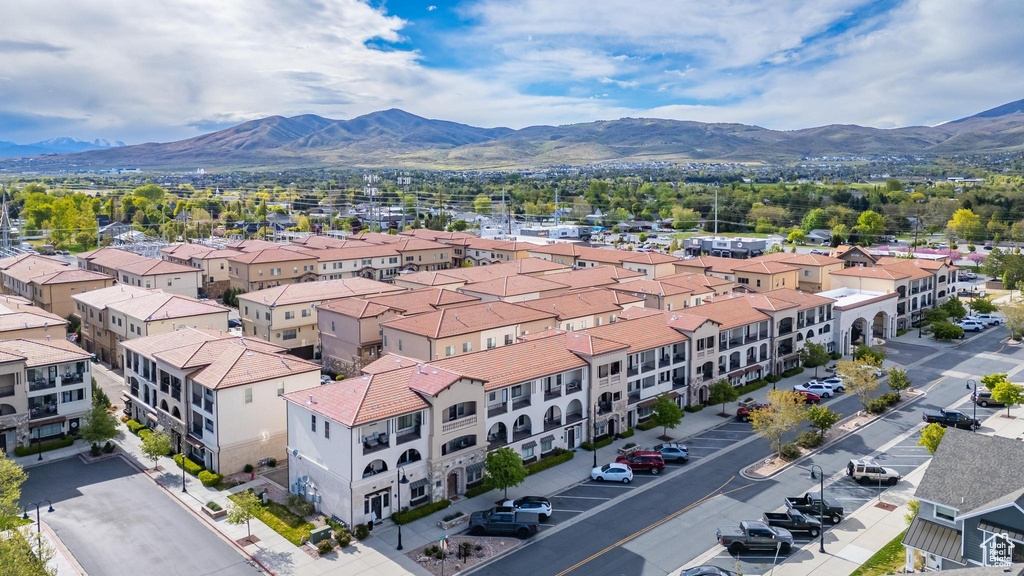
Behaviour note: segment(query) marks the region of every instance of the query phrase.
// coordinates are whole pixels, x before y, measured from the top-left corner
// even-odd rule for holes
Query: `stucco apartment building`
[[[232,289],[252,292],[268,288],[302,282],[317,281],[317,257],[307,253],[275,247],[244,252],[228,258],[229,283]]]
[[[487,239],[471,236],[466,238],[438,240],[453,247],[453,266],[458,267],[468,262],[473,266],[483,266],[504,263],[522,259],[529,257],[529,250],[537,247],[537,244],[526,242]]]
[[[357,277],[334,280],[285,284],[239,295],[239,311],[243,325],[243,335],[262,339],[285,348],[291,353],[303,358],[313,358],[319,350],[320,340],[318,325],[318,306],[322,303],[341,298],[360,297],[401,293],[405,291],[402,287]]]
[[[546,279],[542,276],[513,275],[482,282],[467,284],[457,289],[463,293],[478,298],[485,302],[501,301],[506,302],[522,302],[557,295],[568,291],[568,286]]]
[[[763,255],[752,259],[756,261],[773,262],[780,262],[798,267],[798,289],[808,292],[818,292],[832,290],[830,274],[845,267],[843,260],[820,254],[794,254],[786,252],[778,252]]]
[[[240,252],[230,249],[220,249],[205,245],[192,243],[172,245],[161,249],[161,256],[164,260],[197,269],[202,272],[199,296],[214,299],[220,298],[230,287],[229,259]]]
[[[72,295],[112,285],[115,278],[105,274],[71,267],[66,262],[35,255],[20,255],[0,260],[0,275],[2,279],[4,293],[20,296],[33,302],[38,306],[65,319],[72,314],[74,308],[71,299]]]
[[[795,288],[799,286],[800,268],[787,262],[765,261],[758,259],[737,259],[708,256],[700,256],[695,258],[674,262],[675,269],[679,272],[688,272],[717,277],[734,282],[737,288],[753,292],[763,292],[783,288]]]
[[[319,385],[320,365],[285,354],[284,348],[255,339],[232,336],[225,332],[187,328],[124,342],[123,350],[124,376],[127,389],[126,410],[134,419],[170,433],[174,447],[211,470],[224,474],[239,472],[248,464],[256,465],[268,458],[285,459],[287,441],[283,395]]]
[[[726,294],[732,291],[732,282],[716,278],[696,274],[680,273],[663,277],[661,280],[636,280],[612,286],[608,289],[621,293],[644,298],[645,307],[669,311],[678,310],[699,305],[717,295]]]
[[[210,301],[202,301],[175,294],[142,289],[128,285],[118,285],[74,296],[75,314],[81,319],[82,347],[113,368],[120,367],[121,354],[119,346],[125,341],[190,327],[227,331],[228,309]]]
[[[403,274],[394,278],[394,284],[412,289],[427,287],[437,287],[454,290],[466,285],[483,282],[515,275],[536,276],[544,276],[570,270],[568,266],[539,258],[526,258],[511,262],[481,266],[466,267],[437,271]]]
[[[644,306],[644,298],[603,288],[591,288],[574,291],[560,295],[532,300],[518,304],[541,312],[549,312],[555,314],[558,329],[569,331],[595,327],[614,322],[623,311],[635,306]]]
[[[520,336],[551,329],[557,327],[556,313],[548,311],[540,311],[509,303],[497,301],[473,304],[391,320],[381,325],[384,353],[390,353],[428,361],[514,344]]]
[[[669,275],[675,272],[673,266],[679,259],[666,254],[637,252],[587,246],[576,243],[556,243],[534,247],[529,250],[530,256],[542,258],[577,268],[585,268],[610,265],[641,272],[648,279],[656,279],[664,275]]]
[[[0,449],[9,454],[15,446],[27,446],[33,441],[43,440],[64,434],[76,434],[91,406],[91,356],[63,338],[39,339],[16,338],[0,341]]]
[[[29,301],[20,296],[0,296],[0,340],[23,338],[24,339],[65,339],[69,323],[66,319],[35,306]]]
[[[898,293],[896,308],[895,330],[908,330],[923,314],[923,310],[937,306],[935,297],[936,287],[934,275],[930,272],[912,266],[908,267],[852,266],[831,273],[831,281],[833,288],[845,288],[883,293]]]
[[[555,272],[545,275],[545,279],[566,285],[571,290],[589,288],[608,287],[646,277],[643,273],[615,266],[607,265],[603,266]]]
[[[381,357],[383,342],[381,324],[396,318],[420,314],[477,303],[478,299],[454,291],[437,288],[423,288],[391,295],[360,298],[345,298],[331,301],[318,307],[318,324],[320,333],[322,357],[325,368],[337,372],[343,372],[360,367]]]
[[[149,258],[124,250],[113,248],[103,248],[81,253],[75,256],[78,268],[98,272],[112,276],[121,284],[150,289],[159,289],[169,293],[197,298],[201,284],[201,272],[191,267],[155,258]]]

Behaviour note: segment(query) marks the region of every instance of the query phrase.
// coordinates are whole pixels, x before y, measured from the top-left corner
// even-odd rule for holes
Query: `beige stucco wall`
[[[75,312],[75,304],[71,297],[73,295],[114,285],[114,278],[109,279],[48,285],[44,286],[33,285],[36,290],[34,300],[40,307],[61,317],[66,318]]]

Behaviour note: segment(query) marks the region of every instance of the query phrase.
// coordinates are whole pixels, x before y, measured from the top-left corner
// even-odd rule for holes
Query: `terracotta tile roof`
[[[549,337],[495,348],[434,361],[429,364],[472,379],[485,381],[484,390],[488,391],[573,369],[587,366],[588,362],[575,353],[569,350],[563,337]],[[576,333],[568,333],[567,338]]]
[[[465,283],[465,279],[461,277],[450,274],[451,270],[445,270],[441,271],[424,271],[407,274],[402,274],[396,278],[403,281],[428,287],[433,286],[440,286]]]
[[[688,338],[670,326],[671,313],[658,310],[657,314],[653,314],[592,328],[585,331],[600,338],[629,346],[632,351],[641,351],[678,342],[686,341]]]
[[[341,279],[283,285],[238,295],[240,299],[270,305],[286,305],[290,304],[320,302],[340,298],[399,292],[403,290],[393,285],[358,277]]]
[[[897,268],[889,267],[865,266],[854,266],[838,270],[830,273],[831,276],[844,276],[864,278],[892,280],[902,280],[911,278],[911,274]]]
[[[358,246],[339,248],[327,248],[320,250],[306,252],[322,262],[327,261],[356,260],[365,258],[382,257],[397,257],[401,253],[395,248],[395,244],[382,245],[378,245],[362,243],[362,246]]]
[[[875,266],[889,267],[894,265],[903,267],[911,264],[918,268],[931,271],[938,271],[944,266],[949,266],[949,262],[945,259],[941,260],[937,260],[918,258],[898,258],[886,256],[878,259]]]
[[[452,245],[460,245],[474,250],[489,251],[504,251],[513,252],[530,250],[539,245],[533,243],[490,239],[486,239],[475,237],[452,240],[445,243]]]
[[[790,302],[796,304],[801,310],[813,308],[834,303],[834,299],[791,288],[780,288],[760,293],[761,295]]]
[[[33,305],[24,299],[11,296],[0,297],[0,332],[16,331],[31,328],[41,328],[51,326],[64,326],[68,324],[67,320]]]
[[[665,296],[669,296],[695,292],[693,287],[678,283],[667,283],[655,280],[639,279],[608,287],[608,289],[629,294],[639,294]]]
[[[742,272],[764,274],[775,274],[789,272],[798,271],[799,267],[785,262],[763,261],[755,261],[747,260],[744,264],[733,268],[734,272]]]
[[[306,253],[288,250],[275,246],[275,248],[247,251],[233,256],[229,258],[230,261],[237,262],[249,265],[253,264],[283,262],[288,261],[315,260],[316,257]]]
[[[539,258],[526,258],[511,262],[481,266],[448,269],[437,271],[426,271],[409,274],[403,274],[397,278],[404,281],[429,286],[440,286],[459,283],[477,283],[517,275],[535,275],[546,276],[548,272],[570,269],[567,265],[559,264]]]
[[[207,388],[221,389],[255,383],[305,373],[315,373],[315,378],[309,379],[312,387],[320,384],[319,374],[322,366],[290,355],[269,353],[247,346],[251,340],[232,339],[229,344],[209,343],[204,346],[216,345],[218,353],[212,362],[198,372],[191,375],[191,380]]]
[[[238,254],[238,250],[224,249],[219,249],[204,254],[193,256],[192,259],[201,260],[209,260],[223,258],[228,259]]]
[[[283,395],[284,399],[351,428],[415,411],[429,408],[429,403],[421,396],[409,388],[409,379],[416,366],[353,378]]]
[[[427,287],[391,295],[370,296],[363,299],[371,302],[399,310],[406,315],[414,315],[433,311],[443,308],[459,307],[480,302],[478,298],[461,293],[456,291]]]
[[[601,288],[592,288],[561,295],[536,299],[518,304],[538,311],[553,313],[560,320],[564,320],[598,314],[622,311],[623,304],[641,302],[644,298],[631,296],[627,294]]]
[[[626,257],[621,260],[624,262],[653,265],[673,262],[678,261],[678,258],[667,254],[656,252],[640,252],[632,256]]]
[[[216,248],[202,244],[192,243],[183,243],[181,244],[174,244],[160,249],[161,254],[171,255],[179,259],[190,259],[193,257],[201,256],[216,250]]]
[[[394,329],[431,338],[440,338],[546,319],[556,317],[553,312],[543,312],[500,301],[451,308],[392,320],[381,325]]]
[[[693,269],[697,268],[716,273],[725,274],[733,274],[736,267],[750,262],[749,260],[735,259],[710,256],[700,256],[693,258],[689,258],[675,262],[677,272],[680,268],[687,269]]]
[[[693,332],[707,323],[719,324],[718,323],[703,316],[687,314],[685,310],[673,313],[669,320],[668,324],[675,329],[687,332]]]
[[[619,319],[624,320],[633,320],[661,314],[663,312],[659,309],[635,306],[623,310],[618,316]]]
[[[713,291],[725,287],[733,286],[734,282],[720,278],[692,272],[683,272],[659,278],[660,282],[674,284],[689,287],[698,293],[702,293],[706,291]]]
[[[32,259],[39,258],[48,260],[57,264],[67,264],[61,260],[50,258],[29,253],[30,254],[22,254],[1,258],[0,259],[0,270],[5,270],[12,265],[27,259]]]
[[[437,231],[420,228],[422,229],[407,230],[399,233],[400,236],[411,236],[435,241],[442,240],[452,240],[476,238],[474,235],[460,232],[451,232]]]
[[[34,306],[33,302],[25,298],[14,295],[8,295],[0,294],[0,306],[8,306],[6,307],[14,306],[27,305]]]
[[[210,364],[222,353],[226,346],[231,345],[242,346],[248,349],[269,354],[283,354],[286,349],[256,338],[238,337],[222,332],[207,331],[208,340],[197,337],[197,341],[193,343],[186,343],[160,351],[155,352],[154,356],[180,369],[189,369],[204,366]]]
[[[566,256],[572,256],[578,259],[609,264],[620,264],[633,258],[637,258],[643,253],[606,248],[598,248],[575,243],[554,243],[556,244],[543,245],[528,249],[530,253]]]
[[[519,275],[514,275],[482,282],[477,282],[463,286],[460,290],[464,292],[485,294],[500,297],[516,296],[533,293],[539,293],[567,288],[565,285],[538,277]]]
[[[615,266],[603,265],[604,266],[588,267],[569,271],[546,274],[543,278],[563,284],[575,289],[596,287],[612,285],[617,283],[643,277],[643,273]]]
[[[132,298],[136,298],[150,295],[156,292],[128,285],[120,284],[113,286],[107,287],[79,294],[72,295],[72,299],[94,308],[102,310],[113,303]]]
[[[355,239],[365,241],[374,244],[388,244],[397,242],[404,238],[397,235],[386,234],[370,232],[363,232],[348,236],[347,239]]]
[[[308,236],[304,238],[293,239],[291,243],[312,249],[345,248],[365,246],[370,246],[370,243],[358,240],[349,240],[327,236]]]
[[[421,238],[401,236],[396,241],[388,243],[400,252],[411,252],[429,250],[445,249],[450,250],[448,245]]]
[[[829,265],[842,264],[844,261],[840,259],[825,255],[808,253],[804,254],[795,254],[784,252],[775,252],[777,253],[764,254],[751,259],[757,261],[770,261],[783,262],[795,265],[804,266],[824,266]]]
[[[773,317],[755,307],[754,297],[758,294],[732,294],[701,305],[686,309],[676,314],[702,317],[720,324],[721,329],[729,329],[752,323],[764,321],[770,321]],[[766,302],[760,298],[756,304],[763,306]]]
[[[167,319],[189,317],[201,315],[221,313],[227,314],[229,309],[210,301],[200,301],[189,297],[161,292],[156,292],[151,294],[125,299],[108,304],[107,308],[146,322]]]
[[[366,365],[360,371],[365,374],[375,374],[405,368],[419,364],[421,360],[391,353],[389,353]]]
[[[342,298],[319,306],[317,310],[334,312],[348,317],[360,319],[379,316],[391,309],[389,306],[379,304],[366,300],[358,298]]]
[[[558,328],[549,328],[549,329],[518,336],[516,341],[524,342],[536,340],[544,338],[550,338],[550,337],[568,333],[569,331]]]
[[[630,345],[601,338],[586,331],[581,332],[571,332],[566,334],[565,339],[565,346],[569,351],[586,356],[595,356],[629,348]]]
[[[722,300],[726,300],[731,296],[735,298],[741,297],[746,299],[752,307],[758,310],[773,312],[796,308],[800,308],[797,303],[779,298],[763,293],[748,293],[746,294],[739,294],[721,297]]]
[[[277,248],[281,246],[281,245],[275,243],[257,239],[252,239],[226,244],[227,248],[233,249],[245,252]]]
[[[93,281],[115,280],[111,276],[97,272],[81,269],[68,269],[36,277],[32,279],[32,284],[49,285]]]
[[[187,327],[186,328],[156,335],[123,341],[121,345],[127,349],[148,357],[155,357],[155,354],[174,354],[176,349],[197,345],[206,342],[234,337],[230,333]]]
[[[410,373],[408,386],[413,391],[430,396],[435,396],[462,378],[460,375],[429,364],[420,364]]]
[[[73,362],[91,359],[93,355],[64,339],[13,339],[0,342],[0,351],[24,358],[28,367],[49,365],[66,362]]]
[[[147,258],[143,261],[133,263],[122,266],[116,267],[118,271],[141,276],[149,276],[165,274],[184,274],[193,273],[198,274],[199,270],[195,268],[167,261]]]
[[[10,263],[3,269],[3,274],[20,281],[24,283],[28,283],[33,279],[45,275],[49,275],[62,270],[67,270],[71,269],[66,263],[32,255]]]
[[[112,269],[119,269],[125,266],[141,262],[152,261],[157,261],[157,259],[152,259],[124,250],[112,248],[102,248],[102,249],[81,253],[75,256],[80,260],[86,260],[95,265]]]

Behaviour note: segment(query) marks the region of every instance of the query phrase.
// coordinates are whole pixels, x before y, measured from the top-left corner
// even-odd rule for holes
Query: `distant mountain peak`
[[[953,124],[962,122],[973,119],[984,118],[997,118],[1017,114],[1024,113],[1024,98],[978,113],[974,115],[949,122],[949,124]]]

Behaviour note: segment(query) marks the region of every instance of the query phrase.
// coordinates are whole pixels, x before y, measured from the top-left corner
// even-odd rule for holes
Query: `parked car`
[[[756,521],[743,521],[737,526],[727,526],[719,527],[716,533],[717,540],[733,554],[738,554],[747,550],[777,550],[783,554],[789,554],[794,541],[792,535],[787,529],[771,527],[762,522]]]
[[[805,404],[819,404],[821,401],[821,396],[815,393],[809,391],[803,390],[793,390],[802,396]]]
[[[975,430],[980,427],[980,422],[959,411],[941,409],[937,411],[924,411],[922,418],[925,423],[937,423],[944,427],[952,426],[959,429]]]
[[[992,325],[997,326],[1001,324],[1004,320],[1000,316],[993,314],[978,314],[976,319],[986,325]]]
[[[527,496],[512,500],[506,500],[501,506],[509,507],[518,512],[528,512],[538,514],[541,521],[545,521],[551,517],[552,509],[550,501],[546,498],[537,496]]]
[[[591,474],[592,479],[599,482],[605,481],[620,482],[627,485],[633,478],[633,473],[631,469],[628,465],[616,462],[599,467],[593,468]]]
[[[755,410],[770,406],[770,404],[764,403],[759,403],[750,398],[740,402],[737,410],[736,417],[741,421],[745,422],[749,421],[751,413]]]
[[[851,460],[847,466],[847,475],[856,481],[862,484],[883,484],[896,485],[901,478],[900,474],[894,469],[884,467],[872,461],[864,460]]]
[[[839,523],[844,515],[844,508],[838,501],[827,497],[823,501],[817,493],[807,493],[799,497],[786,497],[785,500],[786,505],[789,509],[798,511],[808,515],[820,516],[821,512],[819,508],[824,504],[824,517],[829,519],[834,524]]]
[[[818,536],[821,530],[821,521],[796,510],[787,510],[789,511],[776,513],[770,512],[763,513],[763,521],[770,526],[787,529],[791,532],[804,532],[810,535],[812,538]]]
[[[331,376],[325,374],[321,374],[321,384],[328,384],[334,381],[334,379],[330,377]]]
[[[796,385],[793,387],[794,391],[801,392],[810,392],[818,395],[824,398],[829,398],[835,393],[831,385],[823,383],[824,381],[812,380],[807,383],[800,385]]]
[[[976,394],[972,392],[972,401],[979,405],[984,407],[995,406],[1001,407],[1005,405],[1000,402],[996,402],[992,397],[992,391],[987,389],[979,389]]]
[[[493,508],[489,510],[474,512],[470,515],[469,526],[470,533],[477,536],[486,535],[498,535],[515,536],[523,540],[536,533],[539,527],[538,514],[528,512],[508,511],[498,508]]]
[[[241,328],[242,326],[242,321],[239,319],[229,319],[228,323],[228,327],[231,328]]]
[[[837,376],[822,380],[821,382],[832,387],[833,391],[839,393],[844,393],[846,389],[844,381],[842,377]]]
[[[737,573],[732,571],[727,570],[711,565],[703,565],[683,570],[680,574],[680,576],[737,576]]]
[[[966,332],[980,332],[984,330],[985,326],[982,322],[975,320],[962,320],[956,324]]]
[[[969,272],[964,275],[965,278],[969,280],[973,280],[977,278],[977,275],[973,272]],[[987,249],[991,250],[991,247],[987,247]]]
[[[653,450],[660,453],[665,462],[669,462],[684,463],[688,462],[689,458],[688,448],[684,445],[680,443],[666,443],[653,446]]]
[[[655,476],[665,469],[665,460],[659,451],[653,451],[639,450],[627,455],[621,455],[616,458],[616,463],[625,464],[631,469],[635,471],[646,471]]]
[[[860,365],[861,368],[869,369],[873,371],[873,374],[877,377],[881,377],[885,374],[885,370],[880,367],[869,365]]]

